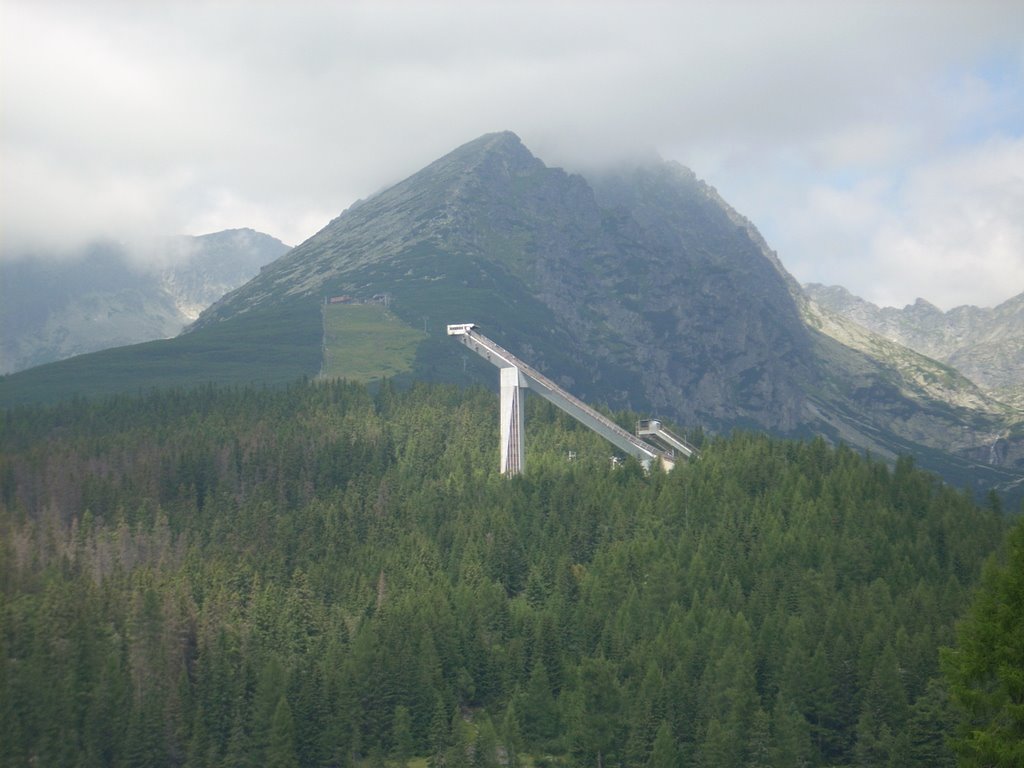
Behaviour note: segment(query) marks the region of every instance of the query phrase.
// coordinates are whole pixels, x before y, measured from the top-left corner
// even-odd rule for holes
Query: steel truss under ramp
[[[503,474],[514,475],[523,472],[524,444],[522,390],[531,389],[606,439],[622,451],[637,458],[647,469],[656,461],[667,470],[672,470],[677,459],[677,452],[685,457],[698,455],[696,448],[669,432],[657,420],[646,420],[638,423],[638,435],[633,435],[572,395],[497,344],[480,333],[474,324],[455,324],[447,326],[447,332],[467,347],[500,369],[501,397],[500,401],[501,457],[500,469]],[[666,448],[656,447],[639,438],[641,434],[657,438]]]

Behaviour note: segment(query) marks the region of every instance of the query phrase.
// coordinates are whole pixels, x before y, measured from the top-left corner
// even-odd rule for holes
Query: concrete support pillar
[[[500,368],[500,420],[501,458],[500,469],[503,474],[510,476],[519,474],[523,471],[524,449],[523,409],[522,402],[526,383],[523,379],[518,368],[512,367]]]

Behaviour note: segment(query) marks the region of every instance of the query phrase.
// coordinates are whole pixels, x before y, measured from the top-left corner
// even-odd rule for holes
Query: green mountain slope
[[[75,397],[144,392],[157,388],[192,387],[213,383],[221,385],[283,385],[304,377],[315,377],[321,366],[322,322],[319,306],[304,303],[278,305],[225,321],[198,333],[102,351],[36,367],[0,378],[0,402],[8,407],[33,403],[62,401]]]

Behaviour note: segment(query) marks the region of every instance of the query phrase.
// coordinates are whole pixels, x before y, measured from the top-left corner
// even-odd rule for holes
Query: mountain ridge
[[[944,312],[926,300],[919,298],[913,303],[902,308],[878,306],[856,296],[841,286],[827,286],[812,283],[804,286],[805,291],[819,304],[892,341],[954,367],[979,386],[988,395],[1019,408],[1024,408],[1024,292],[990,308],[965,305]]]
[[[774,333],[772,358],[786,358],[787,340],[804,334],[797,310],[788,303],[791,287],[778,263],[748,237],[751,225],[739,226],[695,176],[683,168],[637,170],[638,193],[631,204],[617,198],[614,175],[589,184],[585,177],[545,166],[512,133],[500,132],[467,143],[407,179],[354,206],[247,285],[212,306],[192,328],[200,328],[220,317],[327,289],[340,292],[372,290],[373,264],[400,258],[411,262],[407,277],[432,280],[444,276],[445,260],[467,259],[473,267],[512,281],[539,299],[558,327],[552,332],[591,346],[617,369],[634,365],[629,350],[638,348],[646,363],[660,368],[662,383],[648,382],[640,399],[621,389],[611,397],[617,406],[657,405],[685,412],[683,401],[665,394],[666,379],[682,373],[704,392],[705,402],[717,397],[738,365],[721,360],[717,370],[675,371],[642,336],[650,332],[652,313],[682,314],[680,303],[639,260],[656,258],[660,267],[674,268],[680,287],[691,285],[679,271],[679,249],[689,254],[687,265],[700,285],[688,291],[705,304],[734,290],[727,278],[743,279],[751,289],[756,283],[764,317],[786,315],[787,332]],[[797,424],[797,396],[766,384],[762,389],[780,415],[773,420],[765,407],[761,416],[786,430]],[[658,197],[672,190],[679,185],[677,203],[685,201],[689,217],[684,225],[658,228]],[[694,336],[700,355],[716,357],[714,338],[722,329],[700,327]],[[748,357],[759,357],[766,367],[778,366],[766,353],[767,345],[748,344]],[[718,408],[704,414],[721,421],[738,416],[734,409]],[[440,255],[435,265],[410,254],[418,248]],[[714,225],[714,243],[702,243],[701,229]],[[709,257],[716,262],[707,274],[699,275],[701,259]],[[609,290],[626,296],[624,301],[606,299]],[[618,369],[610,375],[629,380],[636,378]],[[591,363],[586,379],[602,375]],[[562,383],[575,384],[579,377],[568,374]],[[739,247],[743,253],[726,255],[729,247]],[[790,361],[798,368],[808,368],[808,362]],[[750,329],[733,328],[736,337]],[[762,299],[771,286],[773,299]],[[537,350],[544,366],[545,350]]]
[[[469,141],[403,180],[349,207],[315,234],[211,306],[177,338],[145,353],[195,361],[189,350],[198,346],[211,352],[229,339],[243,347],[224,348],[223,355],[248,362],[231,373],[252,383],[281,377],[285,370],[316,376],[322,354],[321,305],[331,297],[346,296],[357,302],[388,295],[390,310],[408,325],[427,332],[417,347],[411,378],[494,385],[493,370],[482,361],[467,361],[443,333],[446,322],[475,322],[500,343],[582,399],[617,410],[628,409],[719,432],[745,427],[790,436],[828,435],[890,458],[910,451],[954,481],[979,488],[1018,483],[1024,474],[1024,439],[1014,413],[992,408],[947,371],[916,360],[916,373],[894,364],[892,347],[881,360],[831,337],[821,323],[809,322],[802,292],[752,223],[726,204],[712,187],[678,164],[658,163],[580,175],[547,166],[508,131]],[[272,360],[257,328],[288,346],[288,367],[256,368],[256,360]],[[205,362],[179,372],[175,381],[217,380],[217,369]]]

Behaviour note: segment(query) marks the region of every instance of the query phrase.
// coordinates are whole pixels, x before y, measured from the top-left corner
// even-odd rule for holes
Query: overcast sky
[[[1024,291],[1024,2],[1001,2],[587,3],[211,2],[162,0],[76,3],[0,0],[0,252],[6,255],[42,246],[66,246],[100,235],[122,239],[250,226],[297,245],[353,202],[405,177],[454,147],[488,131],[514,130],[544,162],[574,170],[650,150],[689,166],[757,225],[797,280],[841,284],[876,303],[902,305],[922,296],[945,309],[967,303],[990,306]]]

